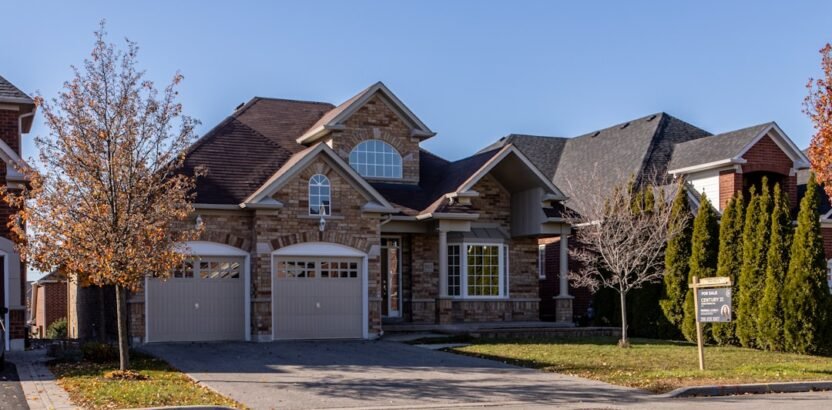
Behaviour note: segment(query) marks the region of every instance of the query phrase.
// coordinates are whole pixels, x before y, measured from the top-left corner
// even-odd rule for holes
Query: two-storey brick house
[[[5,308],[3,320],[7,328],[5,346],[11,350],[22,350],[24,345],[26,312],[25,302],[26,271],[15,248],[16,240],[5,222],[16,212],[4,201],[0,201],[0,221],[5,221],[0,224],[0,269],[0,307]],[[26,181],[20,170],[23,163],[21,156],[21,134],[28,133],[31,127],[36,108],[32,99],[0,75],[0,160],[0,183],[11,189],[22,187]]]
[[[194,223],[205,227],[201,239],[182,245],[192,257],[166,281],[148,278],[143,291],[132,295],[129,302],[130,334],[134,341],[265,340],[308,338],[370,338],[383,334],[385,322],[441,323],[479,321],[538,320],[538,238],[567,232],[557,210],[564,194],[515,147],[508,145],[456,161],[446,161],[419,146],[435,134],[382,83],[376,83],[338,106],[326,103],[254,97],[190,147],[182,172],[206,171],[197,181]]]

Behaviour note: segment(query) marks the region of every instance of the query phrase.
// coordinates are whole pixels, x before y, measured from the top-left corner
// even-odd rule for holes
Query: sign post
[[[729,322],[732,320],[731,281],[730,277],[718,277],[704,278],[700,281],[699,277],[693,276],[691,286],[694,292],[694,299],[696,319],[696,327],[699,365],[700,371],[704,371],[704,350],[702,332],[702,323]]]

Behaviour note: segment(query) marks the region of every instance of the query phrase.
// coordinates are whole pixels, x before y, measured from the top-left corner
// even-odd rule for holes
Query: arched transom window
[[[402,178],[402,160],[401,156],[397,150],[389,144],[380,140],[367,140],[357,145],[350,154],[349,161],[351,167],[364,177],[379,178],[393,178],[398,179]]]
[[[309,215],[331,215],[331,186],[330,181],[325,175],[317,174],[311,177],[309,181]]]

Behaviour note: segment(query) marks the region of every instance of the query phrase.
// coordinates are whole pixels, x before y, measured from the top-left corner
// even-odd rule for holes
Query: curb
[[[664,398],[681,398],[703,396],[724,396],[748,394],[785,393],[790,393],[832,390],[832,381],[811,381],[809,382],[795,382],[773,383],[749,384],[725,385],[712,385],[688,387],[679,388],[667,393],[657,396]]]

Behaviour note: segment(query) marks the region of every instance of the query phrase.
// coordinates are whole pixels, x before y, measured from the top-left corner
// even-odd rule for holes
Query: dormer
[[[322,140],[328,145],[356,171],[365,179],[375,182],[407,183],[414,184],[419,182],[419,144],[435,134],[381,82],[377,82],[327,113],[302,135],[296,141],[301,144],[309,145]]]

